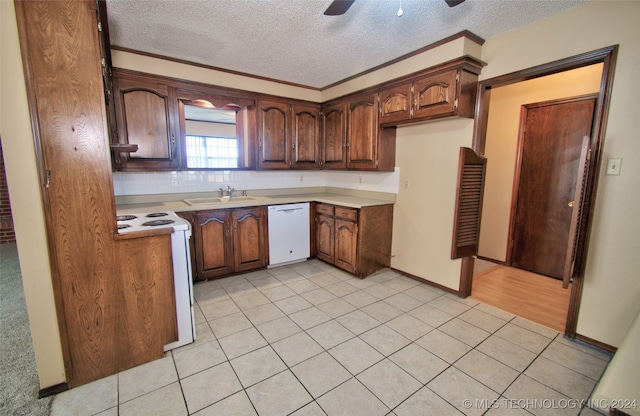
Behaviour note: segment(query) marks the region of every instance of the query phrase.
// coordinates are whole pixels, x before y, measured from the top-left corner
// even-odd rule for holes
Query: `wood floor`
[[[497,265],[474,275],[471,297],[529,320],[559,331],[564,333],[569,303],[571,284],[568,289],[562,289],[562,281],[523,270]]]

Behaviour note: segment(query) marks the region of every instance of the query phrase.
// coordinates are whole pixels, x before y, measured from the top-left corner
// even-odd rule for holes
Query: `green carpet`
[[[0,382],[0,415],[48,415],[51,402],[51,398],[37,399],[39,385],[29,324],[16,245],[15,243],[0,244],[0,372],[2,378]]]

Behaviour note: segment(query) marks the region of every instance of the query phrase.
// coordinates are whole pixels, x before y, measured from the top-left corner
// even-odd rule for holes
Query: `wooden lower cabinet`
[[[266,218],[266,206],[241,208],[231,210],[231,214],[233,230],[234,272],[242,272],[266,267],[267,263],[268,253],[267,223]]]
[[[335,245],[335,220],[332,215],[326,215],[318,213],[316,217],[316,234],[317,258],[331,264],[335,263],[334,251]]]
[[[391,251],[391,236],[393,213],[393,204],[363,207],[358,209],[319,203],[316,206],[316,232],[317,258],[362,278],[367,276],[383,268],[390,267]]]
[[[180,214],[192,223],[192,260],[194,275],[194,281],[199,281],[221,277],[235,273],[266,267],[267,263],[268,248],[266,214],[266,208],[261,206],[242,208],[205,210]]]

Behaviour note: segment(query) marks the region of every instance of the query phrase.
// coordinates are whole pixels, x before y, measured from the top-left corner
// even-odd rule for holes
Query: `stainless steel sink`
[[[239,202],[256,200],[260,200],[260,197],[247,196],[243,196],[231,197],[231,198],[227,196],[223,197],[208,197],[200,198],[182,199],[185,203],[192,206],[203,205],[209,205],[221,203]]]

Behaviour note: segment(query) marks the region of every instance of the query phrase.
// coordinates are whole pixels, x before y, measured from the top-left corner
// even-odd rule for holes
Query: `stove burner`
[[[141,224],[143,226],[158,226],[171,224],[175,222],[175,221],[167,219],[163,220],[158,220],[148,221]]]
[[[116,218],[117,221],[128,221],[138,218],[134,215],[118,215]]]
[[[146,217],[152,218],[159,217],[163,217],[168,215],[168,213],[164,212],[158,212],[154,213],[151,213],[146,215]]]
[[[117,230],[129,228],[132,226],[128,224],[118,224],[117,228],[119,229]]]

